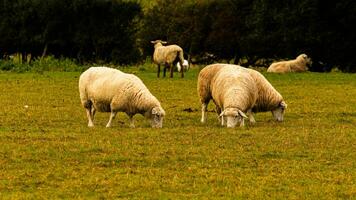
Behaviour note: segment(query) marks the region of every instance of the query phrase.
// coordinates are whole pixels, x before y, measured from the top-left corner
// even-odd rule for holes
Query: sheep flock
[[[257,123],[253,115],[259,112],[271,112],[274,120],[280,122],[284,120],[284,115],[287,105],[283,97],[261,73],[253,69],[232,64],[220,63],[216,63],[205,66],[201,69],[198,75],[197,82],[197,91],[201,106],[201,123],[206,123],[207,119],[207,111],[208,105],[211,100],[214,102],[219,123],[223,126],[232,128],[238,125],[242,128],[245,124],[245,120],[249,119],[250,124]],[[111,127],[113,120],[119,111],[128,114],[130,127],[135,127],[133,118],[135,114],[140,114],[150,120],[152,127],[159,128],[163,128],[163,120],[166,114],[159,101],[149,90],[141,80],[135,75],[122,72],[119,70],[103,66],[101,67],[91,67],[81,74],[79,81],[79,90],[81,103],[85,110],[88,120],[88,127],[94,127],[94,118],[96,111],[101,112],[110,112],[110,118],[105,127]],[[189,62],[184,57],[183,49],[177,45],[170,45],[164,46],[167,42],[160,40],[150,41],[154,45],[153,62],[158,65],[157,76],[160,77],[160,66],[164,64],[163,77],[166,77],[166,70],[170,69],[170,77],[173,77],[173,69],[175,64],[183,79],[185,73],[189,68]],[[276,73],[301,72],[308,70],[307,66],[311,64],[311,59],[305,54],[301,54],[296,59],[287,61],[272,63],[266,72]]]
[[[231,64],[213,64],[207,66],[200,71],[198,79],[197,91],[202,105],[202,115],[201,122],[206,123],[207,106],[212,99],[216,106],[216,111],[222,126],[226,126],[232,128],[238,124],[244,127],[244,120],[249,118],[250,123],[256,123],[252,113],[259,112],[271,111],[276,121],[283,121],[283,116],[287,105],[280,94],[276,91],[263,75],[254,70]],[[163,119],[166,114],[159,101],[148,89],[140,79],[135,75],[122,72],[119,70],[107,67],[91,67],[80,75],[79,80],[79,89],[81,104],[85,109],[88,120],[88,127],[94,127],[94,118],[96,111],[101,112],[110,112],[110,117],[106,127],[111,127],[113,120],[119,111],[127,114],[129,118],[130,127],[135,127],[133,119],[134,115],[141,114],[151,121],[151,127],[160,128],[163,126]]]

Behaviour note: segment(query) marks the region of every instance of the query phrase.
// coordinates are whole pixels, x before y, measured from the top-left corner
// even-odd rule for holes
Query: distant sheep
[[[202,115],[201,122],[206,123],[206,117],[207,107],[211,99],[213,100],[216,106],[216,110],[221,120],[222,125],[224,125],[224,117],[226,117],[227,123],[227,127],[235,127],[239,121],[240,126],[244,126],[244,118],[248,117],[243,113],[253,109],[258,95],[256,85],[252,76],[248,72],[236,67],[233,65],[213,65],[215,64],[206,66],[199,74],[198,81],[198,92],[202,106]]]
[[[199,75],[198,82],[198,93],[200,94],[202,106],[202,117],[201,121],[203,124],[206,120],[206,107],[207,105],[206,100],[204,103],[204,97],[208,97],[211,98],[211,91],[210,86],[212,81],[219,72],[223,69],[228,67],[229,68],[233,67],[237,69],[242,73],[249,73],[253,79],[256,86],[257,98],[254,105],[252,109],[247,110],[247,115],[251,123],[256,122],[253,116],[253,112],[260,112],[271,111],[274,118],[278,121],[283,121],[284,112],[287,107],[287,105],[280,94],[274,88],[267,80],[263,75],[256,71],[252,69],[248,69],[237,65],[225,64],[212,64],[202,69]]]
[[[188,60],[185,60],[184,58],[183,66],[183,70],[187,70],[186,71],[190,68]],[[180,62],[177,62],[176,66],[179,73],[181,71],[182,67],[181,68]]]
[[[153,62],[158,65],[157,77],[161,76],[160,75],[160,65],[164,65],[163,73],[163,77],[167,76],[166,75],[166,69],[170,67],[170,76],[172,79],[173,75],[173,67],[172,65],[176,63],[174,62],[178,62],[183,66],[184,66],[184,62],[183,49],[177,45],[173,45],[163,46],[163,44],[167,44],[168,43],[160,40],[151,41],[151,43],[154,44],[154,47]],[[184,70],[181,70],[181,76],[183,79],[184,75]]]
[[[115,69],[104,67],[92,67],[82,73],[79,79],[79,89],[81,102],[86,111],[89,122],[88,125],[90,127],[94,126],[93,120],[96,110],[100,112],[111,112],[110,118],[106,126],[106,127],[110,127],[114,118],[118,112],[125,112],[129,117],[130,123],[130,127],[134,127],[133,116],[138,113],[151,120],[151,127],[161,128],[165,112],[161,106],[159,101],[153,96],[141,80],[133,74],[127,74]]]
[[[298,72],[304,72],[308,70],[308,65],[311,65],[311,59],[305,54],[300,54],[296,59],[287,61],[276,62],[271,64],[269,68],[268,67],[267,72],[275,73],[279,73]]]

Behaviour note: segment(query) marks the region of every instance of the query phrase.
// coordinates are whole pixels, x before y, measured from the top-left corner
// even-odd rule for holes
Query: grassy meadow
[[[147,199],[341,199],[356,199],[356,74],[330,73],[308,73],[277,75],[264,73],[267,78],[284,97],[288,105],[284,123],[273,122],[271,113],[259,113],[255,116],[257,123],[243,128],[227,129],[219,125],[212,101],[209,105],[208,124],[200,124],[200,105],[196,90],[197,68],[190,70],[182,80],[176,72],[174,78],[156,78],[155,69],[150,69],[128,67],[121,70],[138,75],[151,91],[160,101],[167,114],[162,129],[152,129],[142,116],[135,115],[135,129],[129,128],[128,117],[121,113],[116,117],[112,128],[104,128],[109,118],[109,113],[97,113],[94,128],[88,128],[86,114],[80,104],[78,86],[79,72],[10,73],[0,72],[0,199]]]

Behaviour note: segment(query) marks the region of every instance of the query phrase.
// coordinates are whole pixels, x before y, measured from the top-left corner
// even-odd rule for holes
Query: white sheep
[[[198,92],[202,106],[202,115],[201,122],[205,124],[206,120],[207,107],[211,99],[212,99],[216,106],[216,111],[221,119],[222,126],[224,123],[224,117],[226,117],[227,123],[227,127],[235,127],[238,122],[240,122],[240,126],[244,126],[244,118],[248,117],[243,113],[252,110],[257,98],[257,89],[253,78],[248,72],[236,67],[233,65],[212,65],[209,65],[200,71],[198,79]]]
[[[173,75],[173,67],[172,65],[176,62],[180,62],[181,65],[184,66],[183,64],[184,62],[183,49],[177,45],[173,45],[163,46],[163,44],[167,44],[168,43],[160,40],[151,41],[151,43],[154,44],[153,62],[158,65],[157,77],[161,76],[160,75],[160,65],[164,65],[163,73],[163,77],[167,76],[166,75],[166,69],[170,67],[170,76],[172,79]],[[184,70],[181,70],[181,76],[183,79],[184,75]]]
[[[302,54],[297,57],[297,58],[293,60],[276,62],[271,64],[267,70],[267,72],[278,73],[298,72],[304,72],[308,70],[308,65],[311,65],[312,62],[310,58],[305,54]]]
[[[271,112],[273,116],[276,121],[283,121],[285,109],[287,108],[287,105],[284,100],[282,96],[271,84],[261,73],[255,70],[241,67],[237,66],[238,67],[248,71],[253,78],[255,82],[258,89],[258,96],[255,104],[252,110],[248,111],[247,114],[251,123],[255,123],[255,120],[253,116],[253,112],[255,113],[260,112],[264,112],[271,111]]]
[[[106,126],[106,127],[110,127],[114,118],[118,112],[125,112],[129,117],[130,123],[130,127],[134,127],[133,116],[138,113],[143,115],[147,118],[151,120],[151,127],[161,128],[165,112],[161,106],[159,101],[153,96],[141,80],[134,75],[121,72],[119,70],[106,67],[92,67],[82,73],[79,79],[79,89],[81,102],[86,111],[89,122],[88,125],[90,127],[94,126],[93,120],[96,111],[103,112],[111,112],[110,118]]]
[[[189,71],[190,66],[188,60],[184,59],[183,66],[183,70],[187,71],[188,69]],[[181,71],[182,67],[180,64],[180,62],[177,62],[176,66],[179,73]]]
[[[252,69],[248,69],[237,65],[225,64],[213,64],[206,67],[200,72],[198,80],[198,93],[200,94],[202,106],[202,117],[201,121],[204,123],[206,120],[206,102],[204,102],[204,96],[211,96],[210,85],[212,81],[216,74],[218,74],[221,69],[228,67],[234,67],[242,73],[249,73],[252,77],[256,86],[258,95],[254,105],[252,109],[247,110],[247,115],[251,123],[256,122],[253,116],[253,112],[260,112],[271,111],[274,118],[278,121],[283,121],[284,112],[287,107],[287,105],[280,94],[274,88],[262,74],[257,71]]]

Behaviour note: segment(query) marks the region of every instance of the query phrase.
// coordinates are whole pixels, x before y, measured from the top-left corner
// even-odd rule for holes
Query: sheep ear
[[[239,115],[243,117],[244,118],[249,118],[244,114],[246,113],[244,113],[240,110],[238,110]]]
[[[153,44],[155,44],[157,42],[155,41],[149,41]]]
[[[161,41],[162,44],[167,44],[167,42],[165,41]]]
[[[222,111],[219,116],[219,117],[223,117],[225,113],[225,111]]]

